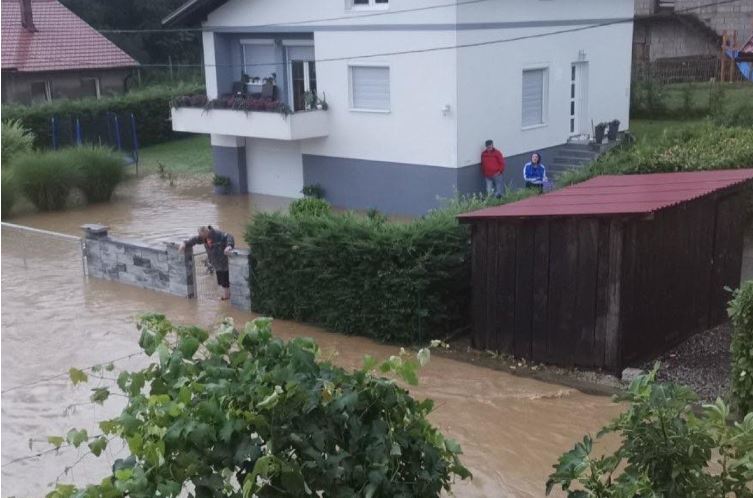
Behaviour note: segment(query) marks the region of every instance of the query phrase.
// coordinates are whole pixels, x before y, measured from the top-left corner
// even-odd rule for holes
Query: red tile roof
[[[520,217],[622,215],[644,215],[709,194],[713,192],[753,180],[753,169],[728,170],[631,175],[611,175],[599,176],[579,184],[509,204],[488,208],[460,215],[461,222],[478,219]]]
[[[2,13],[2,49],[1,60],[2,70],[14,70],[22,72],[58,71],[101,68],[133,67],[139,65],[136,61],[56,0],[32,0],[33,19],[37,32],[30,32],[24,29],[21,24],[20,0],[2,0],[0,6]]]

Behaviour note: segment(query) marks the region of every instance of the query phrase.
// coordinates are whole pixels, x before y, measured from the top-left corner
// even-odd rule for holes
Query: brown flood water
[[[160,311],[176,322],[200,324],[207,327],[230,315],[240,324],[254,317],[214,300],[188,300],[95,279],[83,279],[78,242],[2,228],[2,496],[43,496],[51,482],[93,483],[106,474],[113,460],[127,453],[120,445],[111,445],[102,457],[85,456],[85,450],[67,449],[14,463],[10,461],[49,449],[46,436],[64,434],[73,427],[84,427],[97,434],[95,421],[114,415],[123,407],[117,398],[103,406],[87,404],[90,386],[71,387],[64,374],[71,366],[85,367],[138,352],[135,317],[146,311]],[[571,389],[436,357],[421,371],[420,386],[411,390],[418,397],[434,398],[437,407],[431,418],[446,434],[459,440],[465,453],[462,461],[474,472],[474,480],[456,484],[455,495],[462,497],[544,497],[544,482],[558,456],[586,432],[594,432],[620,411],[607,397],[590,396]],[[191,235],[199,224],[210,223],[232,232],[242,241],[243,225],[254,211],[285,207],[287,200],[257,197],[213,197],[208,188],[186,180],[173,189],[155,176],[129,183],[120,190],[116,202],[52,214],[27,214],[10,222],[79,236],[81,224],[95,222],[110,225],[112,235],[156,241]],[[327,356],[335,355],[335,362],[345,367],[358,366],[366,353],[382,358],[398,350],[363,338],[344,336],[302,324],[278,320],[272,325],[275,333],[284,338],[307,336],[315,338]],[[116,362],[117,368],[135,368],[147,364],[146,356]],[[74,467],[65,475],[66,466]]]

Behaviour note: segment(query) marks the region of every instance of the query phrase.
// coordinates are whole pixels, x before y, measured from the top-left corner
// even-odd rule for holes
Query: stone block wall
[[[109,237],[106,226],[90,224],[82,227],[85,233],[84,250],[88,276],[110,280],[188,298],[195,298],[194,267],[192,253],[188,248],[183,252],[178,251],[178,243],[171,243],[158,247],[135,241],[118,240]]]
[[[250,272],[249,251],[236,249],[229,255],[228,262],[229,260],[230,300],[232,305],[240,309],[249,311],[251,309]]]

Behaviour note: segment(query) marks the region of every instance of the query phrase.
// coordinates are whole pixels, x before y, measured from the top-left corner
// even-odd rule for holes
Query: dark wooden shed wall
[[[472,341],[475,348],[501,351],[534,361],[618,370],[628,363],[655,356],[691,334],[724,321],[728,296],[724,286],[738,287],[742,257],[744,196],[739,189],[732,193],[714,194],[661,211],[650,217],[588,217],[474,220],[472,227],[472,266],[473,270]]]

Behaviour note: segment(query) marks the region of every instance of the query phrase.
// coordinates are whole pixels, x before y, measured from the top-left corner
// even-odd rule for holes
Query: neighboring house
[[[694,79],[703,80],[716,76],[717,62],[721,52],[722,36],[726,30],[731,40],[737,34],[738,44],[742,45],[753,33],[753,0],[744,0],[717,2],[710,2],[706,0],[635,0],[635,18],[633,44],[633,58],[636,68],[651,62],[657,67],[656,73],[679,72],[684,65],[684,74],[677,75],[677,79]]]
[[[123,92],[126,79],[138,63],[56,0],[3,0],[1,5],[2,15],[2,102],[36,103],[63,98],[96,97]]]
[[[320,184],[333,205],[350,208],[374,208],[393,213],[422,213],[440,204],[438,199],[481,190],[480,157],[486,139],[491,138],[507,158],[506,182],[522,185],[522,167],[533,151],[542,151],[545,165],[571,137],[591,134],[592,124],[617,118],[628,127],[633,0],[460,0],[452,6],[440,0],[191,0],[163,21],[165,25],[202,20],[207,95],[221,104],[249,110],[221,110],[217,105],[173,108],[172,117],[174,130],[211,134],[216,173],[231,177],[235,191],[299,197],[303,185]],[[259,102],[228,101],[227,96],[243,90],[242,75],[261,80],[247,85],[246,93],[260,93],[265,78],[272,78],[278,98],[295,112],[286,118],[258,110]],[[325,110],[306,110],[306,91],[314,92],[330,106]]]

